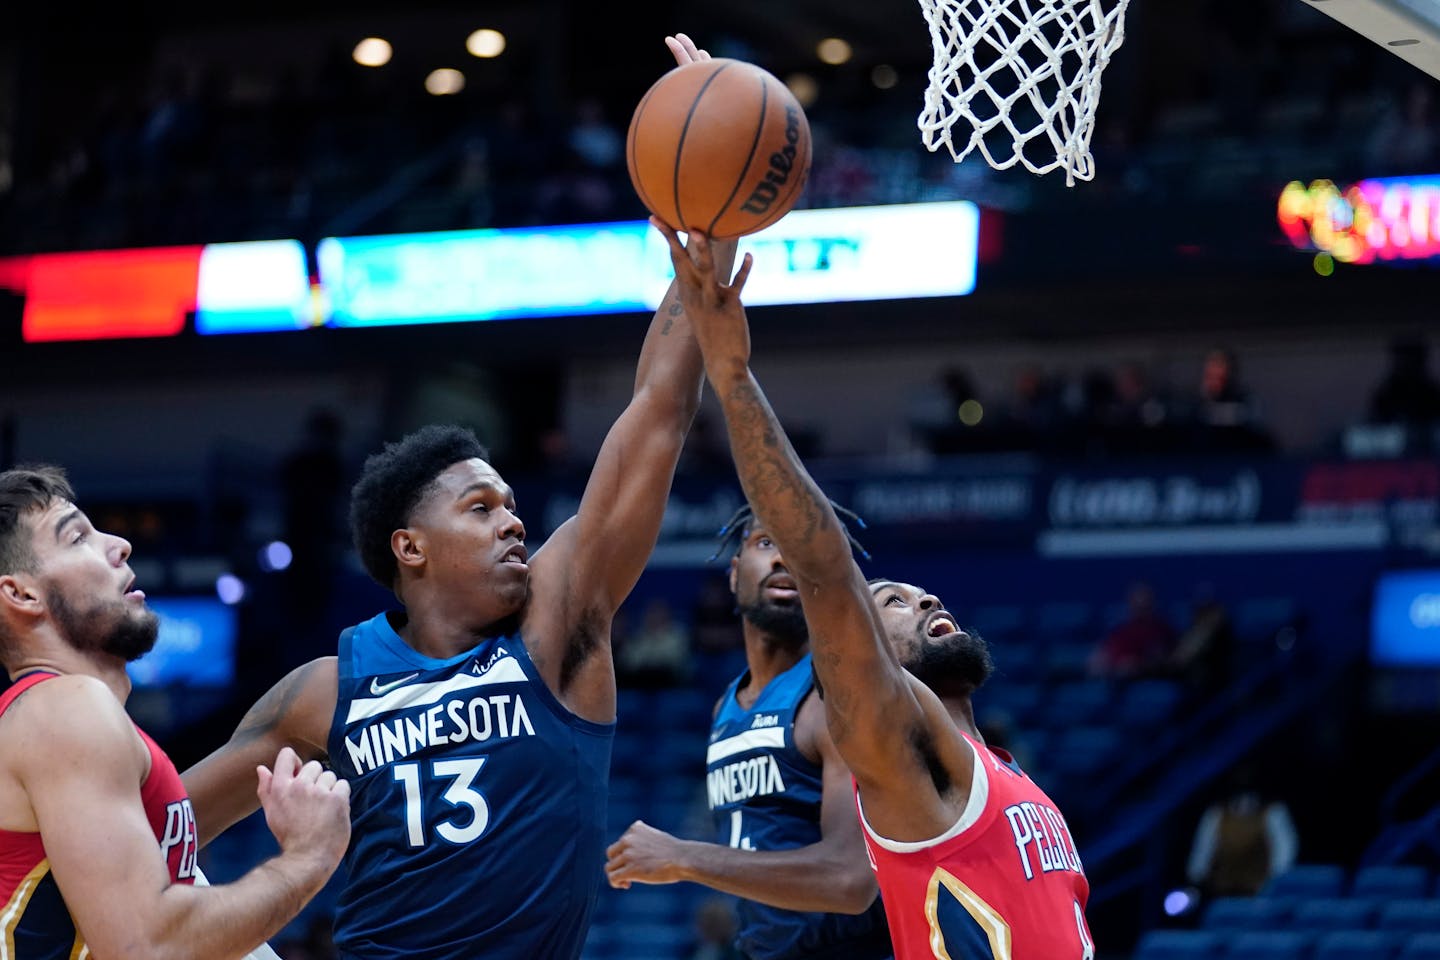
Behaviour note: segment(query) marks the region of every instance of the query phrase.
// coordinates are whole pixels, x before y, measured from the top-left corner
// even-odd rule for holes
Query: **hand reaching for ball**
[[[660,78],[642,98],[631,120],[626,142],[627,169],[640,200],[652,213],[677,230],[699,230],[716,241],[751,234],[776,222],[796,204],[803,190],[811,162],[810,128],[800,103],[782,82],[756,65],[731,59],[712,58],[683,33],[665,39],[678,66]]]
[[[676,275],[676,289],[704,358],[707,371],[714,384],[718,373],[747,371],[750,352],[750,342],[747,318],[740,298],[753,264],[752,256],[747,253],[733,279],[727,283],[728,271],[717,265],[715,248],[721,245],[698,231],[690,231],[687,244],[682,244],[676,231],[657,218],[652,216],[651,223],[666,237]]]
[[[711,58],[707,51],[697,47],[692,39],[682,32],[672,36],[666,36],[665,41],[666,45],[674,55],[677,65],[682,66],[695,62],[707,61]]]

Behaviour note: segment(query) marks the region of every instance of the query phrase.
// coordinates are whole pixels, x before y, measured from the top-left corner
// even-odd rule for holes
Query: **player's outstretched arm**
[[[6,713],[16,735],[47,747],[17,761],[14,771],[34,810],[53,876],[93,956],[113,960],[238,960],[277,932],[319,891],[342,857],[349,837],[348,786],[321,772],[318,764],[302,769],[296,756],[288,751],[273,759],[276,769],[260,774],[262,800],[282,852],[232,884],[204,889],[173,882],[141,802],[141,785],[148,773],[147,753],[117,700],[100,682],[88,677],[59,677],[30,692]]]
[[[730,894],[787,910],[858,914],[869,908],[879,891],[867,858],[855,810],[850,773],[825,730],[822,708],[813,698],[807,701],[797,722],[797,739],[801,738],[800,724],[812,725],[804,734],[813,737],[822,762],[821,840],[813,844],[788,850],[760,851],[744,848],[743,813],[735,846],[682,840],[638,820],[607,851],[606,875],[611,887],[627,890],[632,883],[659,884],[690,881]]]
[[[588,650],[608,652],[608,632],[576,628],[609,619],[632,589],[654,549],[678,458],[700,402],[703,368],[688,318],[672,283],[653,318],[640,353],[632,399],[611,428],[597,456],[576,516],[559,528],[532,560],[532,606],[542,617],[556,616],[561,621],[533,636],[541,644],[553,644],[555,649],[541,649],[540,667],[555,690],[569,689]],[[709,58],[682,33],[666,41],[678,64]],[[719,255],[733,262],[735,243]]]
[[[281,749],[289,746],[303,761],[318,760],[327,757],[327,738],[338,694],[336,657],[324,657],[298,667],[262,696],[244,716],[229,741],[181,775],[194,809],[201,848],[261,805],[256,793],[256,768],[273,760]]]
[[[916,832],[923,837],[932,826],[949,825],[955,797],[943,798],[932,767],[937,759],[958,782],[966,784],[973,760],[932,695],[904,672],[884,638],[866,581],[853,559],[848,537],[828,500],[804,468],[750,370],[750,337],[741,295],[751,265],[748,255],[733,284],[723,283],[705,236],[692,232],[687,250],[673,231],[657,223],[669,242],[685,309],[695,326],[707,374],[724,411],[733,456],[744,492],[760,524],[779,545],[791,574],[796,578],[811,637],[814,666],[823,689],[827,720],[834,743],[861,785],[866,798],[899,797]]]

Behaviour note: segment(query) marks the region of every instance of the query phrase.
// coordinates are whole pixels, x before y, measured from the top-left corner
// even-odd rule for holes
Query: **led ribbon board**
[[[7,284],[25,295],[21,337],[27,342],[61,341],[172,336],[182,331],[188,314],[194,310],[201,246],[46,254],[30,256],[24,268],[13,272]]]
[[[1329,253],[1341,262],[1367,264],[1375,261],[1424,260],[1440,256],[1440,175],[1420,177],[1401,177],[1365,180],[1342,190],[1329,180],[1316,180],[1308,186],[1294,180],[1283,189],[1276,213],[1281,227],[1293,245],[1301,249],[1315,249]]]
[[[645,221],[595,225],[325,239],[318,249],[319,273],[331,308],[330,324],[344,327],[651,311],[657,307],[673,275],[665,242]],[[740,244],[757,260],[744,297],[750,306],[966,295],[975,287],[980,212],[971,202],[958,202],[798,211]]]
[[[189,316],[194,313],[196,330],[203,334],[296,329],[317,324],[303,245],[294,239],[195,246],[45,254],[0,259],[0,288],[25,297],[21,334],[26,342],[91,340],[172,336],[182,332]]]
[[[195,325],[198,333],[211,334],[288,330],[315,326],[320,320],[313,305],[304,247],[296,240],[211,244],[204,248],[200,258]]]

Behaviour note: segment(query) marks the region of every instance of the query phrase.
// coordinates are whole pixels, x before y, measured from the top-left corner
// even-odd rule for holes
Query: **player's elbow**
[[[836,879],[836,885],[833,891],[835,899],[828,912],[854,915],[863,913],[871,907],[878,894],[878,886],[873,873],[865,864],[856,865],[847,864],[844,869],[837,870],[832,874]]]

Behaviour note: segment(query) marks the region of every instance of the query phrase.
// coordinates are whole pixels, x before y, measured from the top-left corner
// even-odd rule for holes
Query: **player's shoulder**
[[[314,659],[298,666],[274,685],[257,704],[257,709],[262,704],[275,712],[276,719],[290,734],[304,740],[323,743],[339,698],[339,675],[338,658],[332,655]]]
[[[41,725],[54,736],[63,736],[68,730],[89,728],[121,720],[128,721],[121,702],[110,688],[99,678],[83,674],[62,674],[35,684],[21,694],[3,714],[17,726]]]
[[[143,759],[145,748],[121,701],[102,680],[89,675],[67,674],[36,684],[21,695],[4,714],[4,738],[22,744],[44,743],[44,751],[20,751],[21,766],[25,757],[48,760],[60,755],[94,762],[126,762]]]

